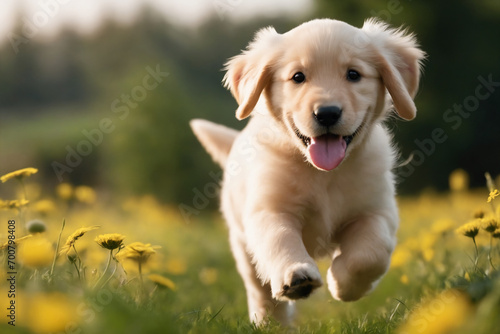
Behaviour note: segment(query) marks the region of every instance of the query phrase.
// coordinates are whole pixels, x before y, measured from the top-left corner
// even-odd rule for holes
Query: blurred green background
[[[204,118],[241,129],[246,122],[237,122],[233,116],[237,104],[221,84],[223,63],[244,49],[257,29],[270,25],[282,33],[309,19],[324,17],[340,19],[360,28],[365,18],[377,16],[394,26],[404,25],[416,34],[422,48],[428,55],[416,102],[419,110],[416,120],[409,122],[392,119],[387,123],[395,134],[395,140],[401,152],[401,162],[413,154],[413,161],[398,170],[401,193],[409,193],[432,187],[438,190],[446,188],[449,173],[460,166],[470,174],[472,186],[483,186],[485,170],[494,175],[500,174],[500,109],[500,2],[491,0],[445,2],[428,0],[348,1],[310,0],[306,9],[292,10],[293,0],[283,4],[283,10],[266,11],[264,1],[254,5],[263,7],[259,14],[243,19],[236,15],[247,1],[211,0],[205,19],[192,26],[180,24],[156,9],[153,4],[145,4],[129,22],[119,21],[110,11],[99,27],[87,33],[69,25],[48,36],[38,33],[31,37],[27,16],[33,22],[35,17],[27,14],[21,6],[16,10],[13,27],[4,34],[0,48],[0,175],[16,169],[30,166],[39,168],[47,187],[63,181],[94,186],[114,196],[123,195],[153,194],[165,202],[191,205],[197,189],[203,192],[203,186],[214,181],[210,173],[220,171],[192,135],[187,122],[193,118]],[[441,143],[432,142],[432,132],[441,128],[447,139]],[[80,1],[60,5],[58,15],[64,15],[63,6],[77,6]],[[485,81],[494,81],[487,87],[478,88]],[[197,6],[195,2],[185,2],[184,6]],[[211,200],[209,206],[215,209],[217,201]],[[462,115],[453,111],[462,106]]]

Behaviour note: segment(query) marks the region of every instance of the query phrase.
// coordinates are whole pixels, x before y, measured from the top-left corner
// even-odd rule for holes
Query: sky
[[[312,8],[312,0],[175,0],[1,0],[0,9],[0,33],[1,43],[12,32],[15,18],[22,12],[22,26],[40,37],[53,35],[63,26],[69,24],[76,27],[83,32],[90,32],[97,28],[103,19],[110,16],[120,21],[126,22],[132,20],[143,4],[149,4],[163,14],[171,21],[178,24],[189,26],[195,26],[211,15],[216,15],[222,20],[236,20],[245,19],[257,15],[274,15],[278,14],[287,15],[299,14]]]

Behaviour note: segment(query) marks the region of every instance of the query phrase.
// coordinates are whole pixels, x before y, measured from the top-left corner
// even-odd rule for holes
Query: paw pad
[[[315,288],[319,287],[321,284],[320,282],[316,281],[309,277],[302,277],[292,276],[292,283],[289,285],[285,284],[282,289],[282,295],[287,298],[295,300],[296,299],[307,298]]]

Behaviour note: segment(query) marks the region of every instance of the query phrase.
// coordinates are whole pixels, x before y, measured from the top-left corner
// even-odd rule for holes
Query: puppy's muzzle
[[[342,115],[342,109],[338,106],[323,106],[318,108],[313,112],[313,116],[318,124],[326,128],[326,132],[313,137],[308,137],[301,133],[297,127],[294,127],[294,131],[298,137],[303,142],[307,149],[310,160],[314,166],[321,170],[329,171],[337,167],[343,160],[346,154],[347,147],[353,139],[356,132],[350,135],[344,136],[337,134],[331,132],[332,128],[338,123]]]
[[[342,114],[342,109],[337,106],[324,106],[320,107],[314,111],[314,116],[318,123],[323,126],[328,127],[335,125],[340,118]]]

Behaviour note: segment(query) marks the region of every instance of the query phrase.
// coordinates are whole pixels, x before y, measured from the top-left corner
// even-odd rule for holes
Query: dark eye
[[[292,80],[296,83],[301,83],[305,81],[305,76],[302,72],[298,72],[293,75]]]
[[[348,81],[355,82],[356,82],[360,81],[361,77],[360,73],[354,70],[351,69],[347,71],[347,75],[346,76]]]

